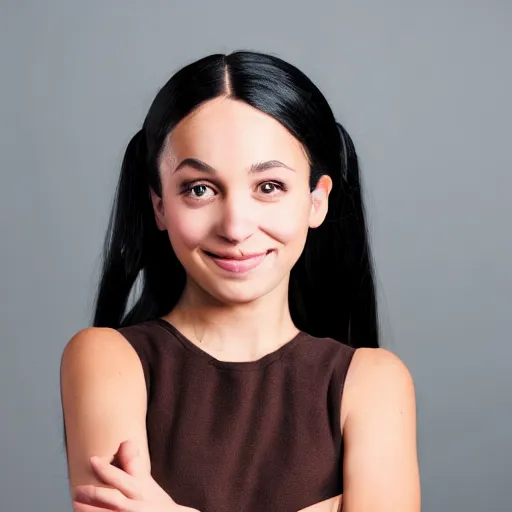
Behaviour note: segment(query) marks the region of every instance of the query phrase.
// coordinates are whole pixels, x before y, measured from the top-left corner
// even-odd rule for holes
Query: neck
[[[216,300],[189,280],[177,305],[165,318],[177,328],[181,333],[207,353],[222,361],[254,361],[274,351],[292,339],[298,332],[291,318],[288,301],[288,284],[287,280],[268,294],[248,303],[238,304],[225,304]]]

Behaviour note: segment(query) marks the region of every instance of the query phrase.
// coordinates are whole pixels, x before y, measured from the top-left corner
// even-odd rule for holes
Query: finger
[[[302,509],[298,512],[337,512],[342,509],[340,509],[340,504],[342,499],[342,495],[336,496]]]
[[[130,465],[132,461],[136,458],[138,454],[138,450],[135,444],[132,441],[128,440],[121,443],[117,452],[116,456],[122,468],[126,471]]]
[[[116,509],[112,508],[105,508],[98,506],[91,505],[82,503],[80,502],[74,501],[72,502],[73,510],[75,512],[111,512]]]
[[[116,489],[107,488],[89,485],[75,487],[74,501],[84,504],[112,510],[116,510],[124,512],[135,512],[134,505],[135,502],[129,499]]]
[[[129,440],[121,443],[117,455],[122,468],[129,474],[133,476],[141,476],[147,474],[147,469],[143,461],[139,451],[136,445],[133,441]]]
[[[94,471],[103,483],[115,488],[128,498],[133,499],[142,499],[141,493],[137,491],[137,487],[134,478],[121,469],[118,468],[113,465],[106,462],[97,457],[91,457],[91,465]]]

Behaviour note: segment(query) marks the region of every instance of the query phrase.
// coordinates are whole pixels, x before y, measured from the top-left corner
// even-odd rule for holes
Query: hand
[[[108,488],[92,485],[75,486],[73,506],[76,512],[105,512],[109,511],[128,512],[200,512],[195,509],[181,506],[175,503],[172,499],[155,481],[143,463],[135,446],[129,440],[120,444],[116,457],[121,468],[95,457],[91,457],[91,466],[100,480],[113,488]]]
[[[339,512],[343,510],[343,495],[338,495],[338,496],[331,498],[308,507],[302,509],[297,512]]]

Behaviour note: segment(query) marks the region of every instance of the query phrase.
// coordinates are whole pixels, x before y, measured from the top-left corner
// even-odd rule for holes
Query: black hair
[[[173,250],[166,232],[157,230],[149,189],[161,195],[158,163],[167,136],[179,122],[203,103],[219,96],[226,96],[246,103],[273,117],[301,142],[307,153],[311,170],[310,184],[313,189],[321,176],[328,173],[333,182],[327,217],[320,227],[309,230],[304,250],[291,272],[289,292],[290,313],[297,327],[313,336],[330,337],[355,347],[378,347],[378,325],[373,266],[369,244],[357,157],[352,140],[342,125],[337,122],[328,103],[320,91],[305,74],[292,65],[275,56],[249,51],[238,51],[228,55],[216,54],[200,59],[180,69],[158,92],[140,129],[129,142],[125,153],[105,244],[103,269],[96,301],[94,326],[117,328],[149,320],[167,314],[176,304],[185,286],[186,275]],[[133,306],[127,307],[132,288],[139,278],[143,289]]]

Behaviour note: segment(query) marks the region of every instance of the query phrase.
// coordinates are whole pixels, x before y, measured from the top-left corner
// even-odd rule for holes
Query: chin
[[[209,275],[210,279],[199,279],[195,280],[195,284],[204,292],[215,300],[222,304],[229,305],[240,305],[253,302],[267,295],[275,290],[283,280],[282,278],[266,279],[262,276],[241,280],[236,280],[212,279]]]
[[[203,288],[206,292],[220,302],[229,305],[246,304],[255,301],[271,292],[275,287],[260,281],[258,283],[248,281],[244,282],[224,283],[220,283],[216,286],[209,286]]]

